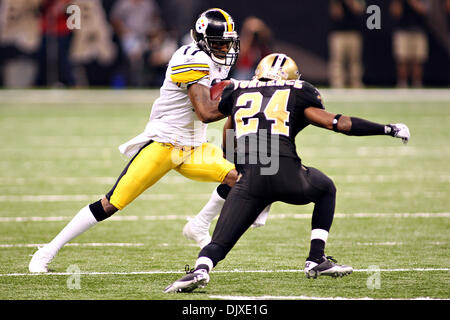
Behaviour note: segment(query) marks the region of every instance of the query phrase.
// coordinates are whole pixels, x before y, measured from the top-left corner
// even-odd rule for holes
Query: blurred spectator
[[[362,81],[363,70],[362,59],[363,44],[361,31],[363,26],[364,2],[359,0],[330,0],[330,5],[329,10],[332,22],[331,31],[329,38],[329,50],[330,60],[329,69],[330,85],[333,87],[343,87],[347,84],[354,88],[358,88],[363,86]]]
[[[256,17],[251,16],[246,18],[243,23],[240,34],[240,53],[236,64],[232,72],[231,77],[240,80],[252,78],[257,64],[263,57],[272,52],[271,48],[272,44],[272,32],[262,20]]]
[[[52,86],[59,85],[71,86],[75,85],[72,68],[69,56],[72,33],[67,27],[66,23],[68,16],[66,13],[67,6],[70,4],[69,0],[42,0],[41,5],[41,26],[42,36],[40,49],[38,55],[38,64],[39,68],[36,81],[36,85],[40,86],[44,86],[48,85]]]
[[[111,64],[116,56],[116,47],[112,40],[112,31],[107,19],[100,0],[73,0],[71,3],[79,6],[82,14],[82,27],[73,31],[73,36],[70,55],[71,60],[75,65],[77,85],[101,85],[109,82],[109,74],[105,74],[105,67]]]
[[[163,83],[168,63],[171,58],[173,53],[178,49],[178,43],[175,31],[161,27],[157,32],[153,34],[150,40],[149,50],[146,51],[146,73],[148,74],[148,78],[146,82],[147,85],[153,87],[160,87]]]
[[[397,87],[408,87],[408,77],[411,75],[413,87],[422,87],[423,83],[423,65],[426,61],[428,57],[428,41],[425,29],[425,20],[427,9],[427,4],[425,0],[392,0],[390,8],[391,14],[395,20],[395,26],[393,36],[393,43],[394,57],[396,61],[397,83]]]
[[[189,44],[193,40],[190,36],[190,30],[193,26],[199,14],[208,8],[204,1],[192,0],[160,0],[159,2],[162,18],[168,26],[171,31],[170,34],[176,38],[179,45]]]
[[[143,71],[144,65],[144,52],[148,49],[150,36],[156,33],[160,28],[160,12],[157,3],[153,0],[118,0],[112,9],[111,16],[111,21],[120,40],[122,50],[125,54],[127,60],[125,66],[127,70],[127,79],[130,85],[135,86],[143,86],[144,82],[144,75]]]
[[[0,4],[0,64],[2,72],[3,84],[7,87],[25,87],[33,84],[36,71],[36,65],[33,60],[33,54],[35,54],[39,47],[41,35],[39,25],[39,7],[41,0],[2,0]]]

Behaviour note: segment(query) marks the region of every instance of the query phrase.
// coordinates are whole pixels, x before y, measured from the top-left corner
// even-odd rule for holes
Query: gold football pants
[[[187,178],[198,181],[215,182],[222,182],[226,176],[236,166],[223,158],[223,153],[221,149],[209,143],[204,143],[198,147],[178,147],[168,143],[163,143],[151,141],[141,149],[132,159],[125,168],[113,187],[106,196],[114,207],[120,210],[130,203],[144,191],[155,183],[169,171],[174,169]]]

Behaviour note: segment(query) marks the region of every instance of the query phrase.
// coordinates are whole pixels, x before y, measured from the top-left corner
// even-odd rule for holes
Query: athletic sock
[[[64,228],[50,243],[45,246],[45,249],[49,251],[52,255],[56,255],[57,253],[65,244],[86,231],[96,224],[98,222],[93,215],[88,204],[78,212],[75,216]]]
[[[311,232],[311,243],[309,255],[307,260],[312,261],[317,261],[322,260],[322,259],[325,254],[324,252],[326,243],[328,236],[328,231],[321,229],[313,229]]]
[[[198,258],[195,265],[194,271],[201,270],[205,270],[209,273],[213,268],[213,261],[209,258],[205,256],[202,256]]]
[[[212,192],[211,197],[204,207],[201,210],[192,220],[198,226],[203,226],[208,228],[214,218],[220,213],[224,203],[225,203],[225,199],[221,197],[217,191],[218,188]]]
[[[311,240],[311,245],[309,255],[307,259],[307,260],[312,261],[314,261],[321,260],[324,255],[324,252],[325,242],[322,242],[324,241],[317,239],[313,239],[315,240]]]

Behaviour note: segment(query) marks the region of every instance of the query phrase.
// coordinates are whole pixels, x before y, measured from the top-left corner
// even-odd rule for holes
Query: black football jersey
[[[227,87],[222,94],[222,98],[219,104],[219,111],[225,115],[232,115],[236,139],[236,154],[260,154],[275,155],[298,158],[295,143],[295,138],[298,133],[309,124],[304,115],[304,108],[313,107],[324,109],[319,91],[307,81],[295,80],[262,81],[253,80],[249,81],[235,81],[235,84]]]

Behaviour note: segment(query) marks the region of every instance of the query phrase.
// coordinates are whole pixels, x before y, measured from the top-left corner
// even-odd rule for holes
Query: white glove
[[[397,138],[401,138],[404,144],[407,144],[410,138],[410,134],[409,129],[406,125],[402,123],[397,123],[399,124],[390,124],[387,126],[391,128],[391,131],[388,133],[392,136]]]

